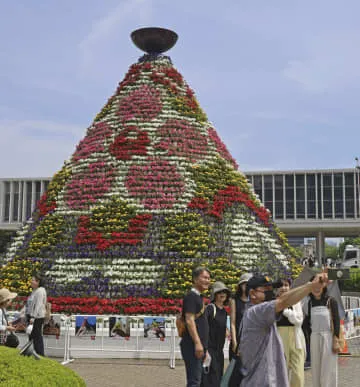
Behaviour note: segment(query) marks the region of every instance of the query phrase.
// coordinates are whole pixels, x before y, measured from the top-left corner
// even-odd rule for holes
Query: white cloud
[[[290,60],[283,72],[283,76],[300,84],[302,88],[309,92],[320,93],[341,89],[359,83],[359,77],[360,55],[354,47],[360,46],[360,36],[358,32],[342,32],[344,33],[335,32],[335,33],[311,39],[308,43],[308,58],[300,60]]]
[[[110,40],[112,36],[121,36],[119,31],[124,24],[130,21],[134,23],[135,20],[137,23],[144,24],[149,22],[151,18],[152,8],[152,0],[128,0],[126,1],[122,1],[116,8],[111,10],[103,17],[93,22],[91,30],[87,36],[80,42],[79,47],[81,54],[81,64],[82,70],[86,70],[91,64],[93,60],[94,54],[101,46],[105,41]]]

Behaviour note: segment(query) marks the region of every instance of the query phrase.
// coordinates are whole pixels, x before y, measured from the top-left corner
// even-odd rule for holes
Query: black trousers
[[[211,362],[209,372],[203,374],[201,386],[204,387],[220,387],[221,379],[223,374],[224,368],[224,355],[222,349],[215,349],[209,348],[208,350],[210,354],[211,358]]]
[[[44,351],[43,332],[44,318],[40,318],[38,319],[34,319],[33,327],[32,331],[30,335],[30,340],[34,341],[33,342],[34,348],[38,355],[45,356]]]

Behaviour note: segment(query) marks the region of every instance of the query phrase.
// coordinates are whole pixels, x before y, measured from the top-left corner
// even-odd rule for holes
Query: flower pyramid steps
[[[287,270],[290,254],[286,239],[273,222],[270,213],[261,203],[200,106],[193,91],[173,65],[169,57],[151,52],[146,54],[132,65],[112,96],[96,117],[70,158],[53,178],[32,217],[18,233],[7,252],[7,263],[0,274],[0,284],[26,294],[29,288],[30,267],[40,267],[46,274],[48,280],[47,289],[51,296],[115,298],[132,297],[179,298],[190,285],[192,266],[205,263],[213,270],[214,276],[230,286],[235,285],[241,272],[255,267],[270,272]]]

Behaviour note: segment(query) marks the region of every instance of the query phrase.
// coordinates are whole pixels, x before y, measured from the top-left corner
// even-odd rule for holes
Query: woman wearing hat
[[[239,329],[242,318],[246,307],[248,302],[248,297],[246,294],[246,287],[248,280],[253,276],[248,273],[243,273],[240,278],[235,295],[230,301],[230,321],[231,335],[231,339],[229,347],[229,359],[230,361],[234,358],[237,351]]]
[[[7,332],[14,332],[16,328],[9,324],[6,315],[6,308],[10,305],[12,300],[17,296],[17,293],[13,293],[8,290],[9,289],[3,288],[1,289],[0,290],[0,343],[2,346],[5,342],[7,334]]]
[[[224,367],[224,356],[223,351],[226,335],[227,312],[223,307],[228,304],[230,296],[230,290],[221,282],[219,281],[214,283],[211,294],[210,302],[205,311],[205,317],[207,318],[209,326],[209,330],[208,351],[203,364],[204,366],[204,372],[202,380],[202,387],[219,387],[220,385]],[[207,361],[210,357],[210,365],[207,367]]]

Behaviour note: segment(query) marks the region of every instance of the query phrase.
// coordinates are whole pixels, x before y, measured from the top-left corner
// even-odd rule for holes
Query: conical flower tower
[[[200,107],[192,90],[174,67],[169,57],[161,54],[176,43],[177,35],[171,31],[157,28],[136,30],[131,36],[135,44],[147,53],[132,65],[123,80],[90,126],[71,157],[53,178],[32,217],[17,234],[7,252],[7,263],[1,272],[1,283],[26,295],[32,270],[41,270],[46,273],[48,293],[55,297],[59,296],[115,298],[128,297],[180,297],[190,285],[190,272],[193,265],[206,264],[212,269],[214,278],[220,279],[231,286],[236,283],[242,271],[255,268],[272,272],[287,269],[289,252],[286,240],[273,223],[269,212],[261,203],[224,144]]]

